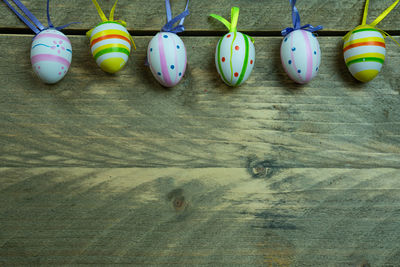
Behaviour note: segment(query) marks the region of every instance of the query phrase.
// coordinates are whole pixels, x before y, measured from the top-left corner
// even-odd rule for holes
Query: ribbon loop
[[[293,28],[291,27],[289,27],[281,31],[281,33],[284,37],[285,36],[296,30],[303,30],[308,31],[312,33],[313,32],[318,31],[323,29],[323,26],[319,25],[315,27],[311,26],[313,25],[308,24],[301,26],[301,22],[299,12],[295,5],[296,4],[296,0],[290,0],[290,3],[292,7],[292,18]]]
[[[79,22],[75,22],[64,25],[63,26],[55,27],[51,21],[49,9],[49,0],[47,0],[47,15],[48,27],[44,27],[42,23],[18,0],[13,0],[13,1],[17,6],[27,17],[28,18],[26,18],[13,7],[7,0],[3,0],[10,9],[29,27],[36,35],[40,33],[42,31],[48,29],[55,29],[60,30],[69,26],[69,25],[78,23]]]
[[[103,22],[109,21],[108,20],[101,8],[97,1],[98,0],[92,0],[92,1],[96,8],[99,15]]]
[[[375,26],[385,18],[396,6],[399,2],[400,0],[397,0],[389,7],[380,15],[369,25],[374,26]]]
[[[98,0],[92,0],[92,1],[95,6],[100,17],[103,22],[112,21],[110,22],[115,22],[120,24],[124,27],[126,28],[127,26],[126,22],[122,20],[114,20],[114,15],[118,0],[116,0],[110,12],[110,15],[108,20],[101,8],[97,1]],[[136,46],[134,41],[131,35],[129,33],[129,38],[132,44],[134,49],[136,50]],[[90,38],[91,35],[94,29],[94,28],[85,33],[88,38]]]
[[[231,22],[220,16],[215,14],[211,14],[209,15],[215,19],[216,19],[222,23],[228,28],[229,32],[237,32],[237,26],[238,22],[239,14],[240,9],[237,7],[232,7],[231,10]]]
[[[397,0],[390,6],[372,22],[369,26],[373,27],[381,33],[384,37],[384,38],[389,37],[399,46],[400,46],[399,42],[398,42],[390,35],[386,32],[376,27],[378,23],[379,23],[395,8],[400,1],[400,0]],[[368,26],[367,21],[369,5],[369,0],[366,0],[366,1],[364,9],[363,17],[361,26]],[[349,31],[343,38],[343,40],[347,40],[349,38],[353,31]]]
[[[170,2],[169,0],[165,0],[166,10],[167,19],[167,23],[162,27],[161,31],[164,32],[179,33],[184,31],[185,29],[183,25],[186,15],[187,17],[190,13],[188,9],[189,5],[189,0],[188,0],[184,11],[176,17],[172,18],[172,11],[171,7]],[[174,27],[174,25],[179,21],[178,25]]]

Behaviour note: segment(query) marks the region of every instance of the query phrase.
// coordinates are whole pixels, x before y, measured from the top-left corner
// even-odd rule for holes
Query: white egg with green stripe
[[[231,11],[231,23],[225,19],[217,15],[213,14],[210,15],[224,24],[228,28],[230,32],[220,39],[217,45],[215,56],[215,61],[218,72],[225,83],[230,86],[238,86],[244,83],[250,76],[255,64],[255,48],[251,37],[236,30],[239,12],[239,8],[233,7]]]
[[[253,69],[255,61],[255,48],[249,36],[246,35],[239,32],[230,32],[220,39],[217,46],[215,60],[218,72],[225,83],[230,86],[238,86],[245,82],[249,77]]]

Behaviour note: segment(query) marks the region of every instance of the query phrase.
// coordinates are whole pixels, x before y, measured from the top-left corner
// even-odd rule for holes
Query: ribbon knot
[[[116,0],[110,12],[109,20],[107,17],[106,17],[100,6],[96,0],[92,0],[98,12],[98,13],[104,23],[105,22],[110,21],[115,22],[120,24],[124,27],[126,28],[127,25],[125,21],[121,20],[114,20],[114,15],[118,0]],[[129,38],[135,50],[136,50],[136,46],[134,41],[131,35],[129,33]],[[95,28],[93,28],[86,33],[87,37],[91,38],[90,37],[94,29]]]
[[[369,26],[374,28],[380,32],[384,37],[384,38],[389,37],[399,46],[400,46],[399,42],[398,42],[390,35],[386,32],[376,27],[378,23],[379,23],[395,8],[400,1],[400,0],[397,0],[390,6],[381,14],[370,24],[367,24],[367,20],[369,5],[369,0],[366,0],[362,22],[361,26]],[[353,32],[353,30],[349,32],[343,37],[343,40],[347,40]]]
[[[292,7],[292,16],[293,28],[291,27],[289,27],[281,31],[281,33],[284,37],[285,36],[296,30],[305,30],[311,32],[313,32],[318,31],[323,29],[323,26],[319,25],[315,27],[311,26],[313,25],[308,24],[301,26],[301,22],[299,12],[295,5],[296,4],[296,0],[290,0],[290,3]]]
[[[7,0],[3,0],[8,7],[17,15],[19,19],[23,21],[36,35],[45,30],[49,29],[53,29],[60,30],[65,28],[73,24],[76,24],[80,22],[74,22],[61,26],[55,27],[52,22],[50,17],[49,8],[49,0],[47,0],[47,13],[48,27],[45,27],[27,8],[18,0],[13,0],[13,1],[17,6],[28,18],[29,19],[26,18],[13,7]]]
[[[186,16],[190,14],[188,9],[189,1],[189,0],[187,2],[184,12],[173,18],[172,17],[172,13],[171,6],[169,0],[165,0],[167,17],[167,23],[162,27],[161,31],[164,32],[169,32],[174,33],[176,34],[184,31],[185,29],[183,25]],[[174,27],[174,25],[180,21],[178,25]]]
[[[231,10],[231,22],[220,16],[215,14],[211,14],[209,15],[215,19],[216,19],[222,23],[228,28],[229,32],[237,32],[237,26],[238,22],[239,14],[240,9],[237,7],[232,7]]]

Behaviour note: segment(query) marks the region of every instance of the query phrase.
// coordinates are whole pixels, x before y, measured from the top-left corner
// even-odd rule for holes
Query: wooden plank
[[[256,38],[257,60],[255,69],[250,79],[244,86],[234,89],[229,88],[222,83],[216,72],[214,64],[214,51],[218,38],[184,37],[189,56],[189,67],[183,82],[175,88],[168,90],[158,85],[144,64],[146,47],[151,37],[136,38],[138,48],[124,70],[115,76],[104,74],[96,65],[90,54],[86,38],[73,35],[74,58],[70,72],[62,82],[53,86],[44,85],[32,74],[29,59],[30,36],[13,36],[1,35],[0,46],[4,48],[0,58],[0,79],[2,83],[0,90],[0,167],[76,166],[99,167],[244,167],[248,166],[281,167],[337,167],[342,168],[387,167],[398,168],[400,164],[400,105],[398,75],[400,56],[393,42],[388,42],[388,59],[381,74],[370,84],[357,83],[346,70],[341,54],[341,39],[336,37],[319,38],[324,53],[320,75],[308,85],[301,87],[291,82],[282,69],[279,56],[280,37]]]
[[[361,23],[364,5],[364,1],[354,0],[342,1],[315,0],[304,2],[298,2],[297,6],[304,24],[323,25],[327,31],[348,31]],[[291,18],[291,10],[289,1],[275,0],[265,1],[239,0],[234,3],[241,8],[239,24],[239,31],[272,31],[277,32],[292,25]],[[166,21],[164,1],[146,1],[145,5],[140,1],[120,0],[116,12],[116,17],[127,21],[129,30],[138,31],[159,31]],[[58,26],[74,21],[78,21],[82,24],[72,25],[68,29],[89,29],[99,23],[100,19],[91,1],[67,0],[69,1],[51,1],[51,13],[54,21]],[[190,31],[226,31],[223,25],[209,18],[209,13],[215,13],[230,18],[230,8],[233,3],[227,0],[218,1],[191,1],[190,6],[191,15],[185,20],[186,29]],[[24,28],[24,26],[3,3],[0,12],[0,28]],[[388,7],[392,4],[394,0],[371,0],[368,21],[371,22]],[[45,9],[46,1],[27,1],[21,1],[43,22],[47,21]],[[378,26],[387,31],[400,29],[400,22],[398,18],[399,10],[398,8]],[[173,1],[174,14],[178,14],[183,11],[186,1]],[[113,4],[113,1],[99,1],[107,15]]]
[[[115,168],[111,169],[91,168],[0,168],[0,225],[0,264],[5,266],[27,264],[108,264],[117,263],[143,265],[178,264],[183,265],[194,264],[263,266],[360,266],[364,263],[374,266],[396,266],[400,259],[400,233],[398,229],[400,197],[400,174],[398,169],[344,169],[296,168],[276,170],[270,177],[257,177],[244,168]]]

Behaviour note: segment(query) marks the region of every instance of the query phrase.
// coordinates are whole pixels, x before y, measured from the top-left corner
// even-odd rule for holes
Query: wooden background
[[[156,82],[144,64],[148,42],[165,23],[164,0],[136,1],[120,0],[115,16],[127,22],[138,47],[123,70],[115,76],[104,74],[92,59],[84,33],[100,21],[91,1],[55,1],[51,3],[51,14],[56,25],[82,21],[66,30],[73,44],[73,61],[70,71],[63,81],[53,86],[43,85],[32,73],[29,57],[32,34],[2,2],[0,6],[0,191],[0,265],[43,264],[99,264],[249,266],[398,266],[400,259],[400,86],[399,78],[400,48],[387,39],[387,59],[380,75],[368,84],[357,83],[348,72],[343,61],[341,36],[360,23],[364,1],[357,0],[339,1],[297,1],[303,24],[325,25],[319,37],[323,56],[319,75],[307,86],[296,85],[284,74],[279,55],[281,37],[278,32],[292,23],[289,0],[192,1],[183,39],[188,51],[188,69],[182,82],[173,89],[165,89]],[[239,29],[255,36],[257,58],[252,77],[240,88],[227,88],[219,78],[214,65],[214,50],[219,37],[225,33],[224,26],[207,17],[210,12],[228,17],[232,5],[240,6]],[[400,41],[399,6],[379,26]],[[391,5],[392,0],[371,0],[369,22]],[[44,23],[46,1],[22,1]],[[183,11],[184,1],[173,0],[174,14]],[[99,1],[107,15],[114,1]]]

